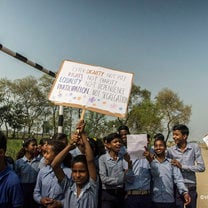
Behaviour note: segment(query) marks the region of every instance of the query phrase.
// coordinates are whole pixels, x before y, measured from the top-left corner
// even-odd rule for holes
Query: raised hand
[[[150,163],[151,163],[154,158],[154,155],[150,153],[150,152],[146,146],[144,146],[145,151],[144,152],[143,154]]]

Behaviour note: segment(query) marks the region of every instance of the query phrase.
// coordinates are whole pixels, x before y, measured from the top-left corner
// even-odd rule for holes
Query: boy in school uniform
[[[175,142],[175,145],[167,149],[167,157],[171,158],[172,160],[172,164],[178,167],[180,170],[184,179],[185,184],[189,191],[189,193],[191,197],[191,203],[186,207],[189,208],[196,208],[197,206],[197,201],[196,180],[196,172],[204,172],[205,170],[205,165],[202,157],[201,150],[198,144],[196,143],[188,143],[187,141],[189,133],[189,130],[187,126],[182,124],[178,124],[173,127],[173,138]],[[182,196],[176,191],[176,202],[177,208],[183,208],[184,200]]]
[[[0,131],[0,207],[3,208],[22,208],[23,206],[23,192],[20,181],[18,177],[12,169],[8,166],[8,162],[6,160],[5,155],[7,147],[7,139],[5,135]]]
[[[64,208],[75,208],[73,207],[80,208],[97,208],[98,194],[99,182],[95,165],[94,160],[93,152],[87,139],[87,137],[84,131],[84,127],[85,125],[82,119],[77,126],[77,133],[73,134],[68,145],[55,157],[51,165],[58,180],[62,188],[65,193],[64,204]],[[74,148],[74,145],[78,144],[82,140],[85,150],[85,154],[75,156],[72,161],[71,167],[72,171],[72,179],[67,178],[67,177],[60,166],[61,163],[70,150]]]
[[[134,159],[132,162],[132,169],[129,169],[128,173],[126,175],[128,179],[125,183],[125,189],[126,193],[125,202],[125,207],[128,208],[136,208],[134,207],[141,208],[150,208],[152,207],[151,196],[151,178],[150,165],[147,159],[145,158],[142,158],[138,159]],[[147,147],[148,145],[149,139],[147,134]]]
[[[185,185],[184,182],[182,175],[179,168],[171,164],[171,159],[167,158],[166,155],[166,143],[163,139],[159,138],[156,138],[154,142],[154,150],[155,154],[153,158],[149,151],[146,147],[146,152],[145,150],[144,154],[149,162],[150,163],[151,171],[153,182],[152,198],[153,202],[153,207],[156,208],[175,208],[174,187],[174,185],[176,185],[179,192],[183,197],[184,199],[184,206],[188,205],[190,203],[191,199],[188,193],[188,190]]]
[[[115,133],[110,133],[106,138],[106,142],[105,144],[107,148],[107,150],[106,154],[100,156],[99,161],[99,173],[102,184],[102,196],[101,203],[102,208],[120,208],[124,207],[124,199],[125,193],[124,186],[126,174],[127,170],[125,170],[124,162],[124,158],[119,152],[122,144],[121,143],[121,138],[119,134]],[[131,164],[130,157],[126,156],[125,157],[126,161],[128,164],[128,168],[131,168]]]

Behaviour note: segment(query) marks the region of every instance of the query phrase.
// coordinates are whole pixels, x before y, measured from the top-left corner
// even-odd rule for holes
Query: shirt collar
[[[110,155],[109,152],[106,153],[106,158],[107,160],[111,160],[116,161],[114,160],[113,159]],[[118,159],[116,160],[118,160],[122,159],[121,155],[118,154]]]
[[[192,145],[191,147],[190,143],[187,143],[186,147],[185,148],[185,152],[187,150],[191,150],[192,149]],[[176,145],[175,146],[175,150],[181,151],[179,147]]]
[[[22,158],[24,162],[33,162],[37,160],[39,160],[35,157],[30,161],[25,157],[27,156],[23,156],[23,158]]]
[[[171,162],[171,159],[166,157],[165,158],[162,162],[163,163],[167,161],[167,162]],[[156,158],[155,157],[155,161],[159,163],[162,163]]]

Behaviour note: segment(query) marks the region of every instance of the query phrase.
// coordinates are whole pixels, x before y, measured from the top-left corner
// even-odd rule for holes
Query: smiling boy
[[[179,168],[171,164],[171,160],[170,159],[166,157],[166,143],[163,139],[159,138],[156,138],[154,142],[154,150],[155,154],[154,158],[151,157],[150,152],[147,148],[144,154],[149,162],[150,164],[153,182],[152,201],[153,199],[154,208],[175,208],[174,188],[174,184],[176,185],[180,193],[183,197],[185,201],[184,205],[186,205],[190,203],[191,199],[188,193],[188,190],[184,184],[183,178]]]
[[[99,171],[100,177],[102,184],[102,208],[120,208],[124,207],[124,200],[125,192],[124,188],[125,176],[126,171],[125,170],[123,157],[119,152],[122,145],[121,138],[119,134],[115,133],[111,133],[106,137],[106,141],[105,145],[106,145],[108,152],[107,150],[106,154],[100,156],[99,161]],[[130,157],[125,157],[128,163],[129,168],[131,165]]]
[[[189,131],[188,127],[182,124],[178,124],[173,127],[173,140],[175,141],[175,145],[167,149],[167,156],[172,159],[172,164],[178,167],[179,167],[184,179],[185,184],[188,189],[192,200],[190,206],[189,204],[188,208],[196,208],[197,204],[196,180],[196,172],[201,172],[205,171],[205,167],[201,152],[201,150],[198,144],[196,143],[188,143],[187,141],[189,133]],[[177,191],[176,193],[176,202],[177,208],[184,208],[183,203],[184,203],[183,199]]]

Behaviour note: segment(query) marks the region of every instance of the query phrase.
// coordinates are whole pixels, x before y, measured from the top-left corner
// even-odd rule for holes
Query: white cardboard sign
[[[80,108],[114,116],[122,118],[126,116],[127,108],[133,80],[133,73],[129,73],[110,69],[102,67],[90,65],[69,61],[65,60],[67,61],[63,61],[49,94],[49,100],[53,102],[58,105],[74,107]]]

